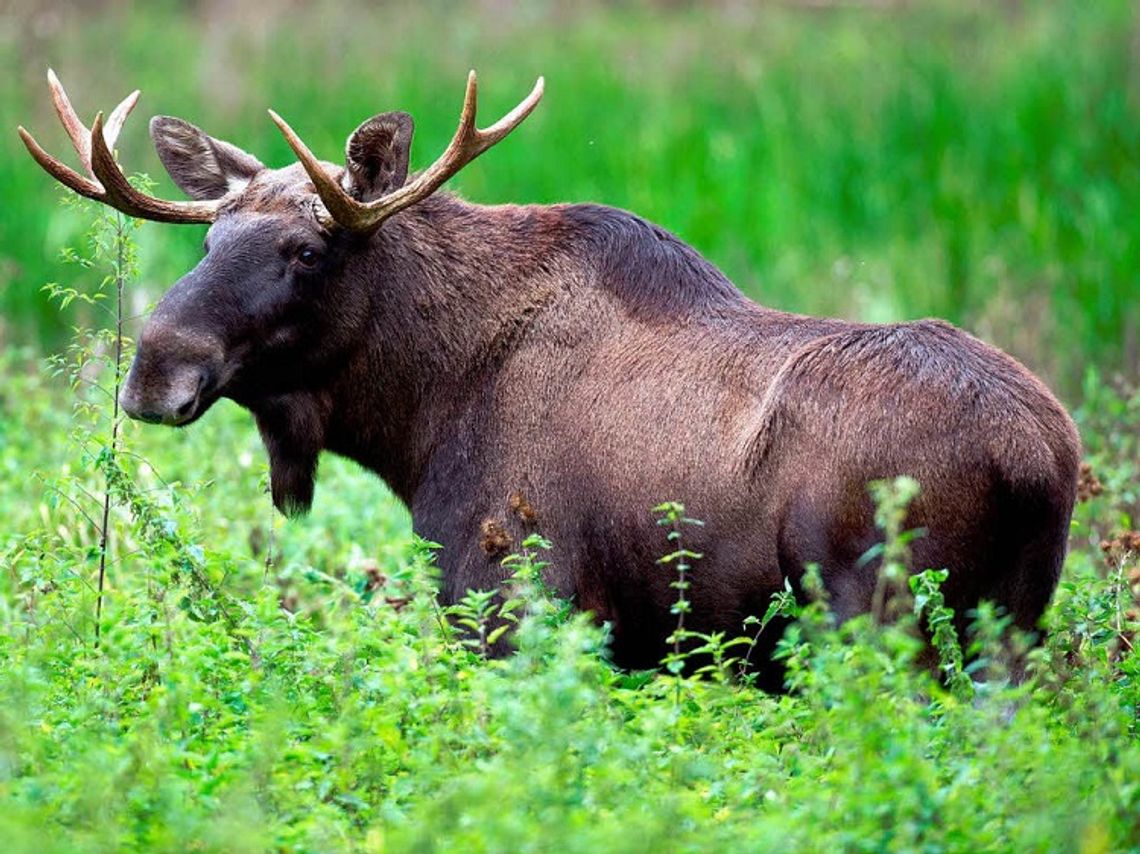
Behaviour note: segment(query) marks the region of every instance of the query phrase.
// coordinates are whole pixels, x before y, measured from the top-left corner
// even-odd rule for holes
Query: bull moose
[[[413,121],[405,112],[382,112],[348,136],[344,167],[318,160],[282,118],[270,113],[300,161],[279,170],[175,117],[152,118],[150,133],[165,169],[192,201],[162,201],[132,187],[111,152],[137,92],[87,130],[49,71],[53,101],[86,171],[82,175],[46,153],[22,127],[21,137],[38,164],[69,189],[136,217],[163,222],[209,224],[203,260],[167,291],[145,325],[120,401],[127,415],[144,421],[184,427],[226,396],[252,412],[268,452],[273,502],[286,515],[310,508],[319,454],[327,449],[375,471],[410,509],[416,532],[441,544],[442,599],[452,603],[469,589],[495,589],[505,577],[501,558],[536,528],[554,542],[548,583],[612,628],[612,658],[624,667],[656,666],[674,622],[672,577],[655,562],[668,546],[649,509],[663,500],[679,500],[707,524],[690,536],[703,557],[692,572],[690,627],[738,634],[744,617],[764,610],[771,596],[815,562],[839,619],[870,610],[877,563],[860,559],[878,539],[867,482],[907,473],[923,486],[906,523],[926,532],[912,544],[914,566],[950,569],[944,593],[959,615],[983,598],[1003,606],[1021,629],[1034,630],[1059,579],[1081,451],[1073,422],[1044,384],[1010,356],[939,320],[873,325],[785,313],[751,303],[722,273],[677,237],[631,213],[595,204],[480,206],[438,191],[451,176],[515,129],[540,102],[544,82],[497,124],[476,128],[476,74],[469,75],[458,131],[439,160],[408,180]]]

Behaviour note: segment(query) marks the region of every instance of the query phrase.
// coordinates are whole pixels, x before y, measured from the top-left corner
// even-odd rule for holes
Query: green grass
[[[893,10],[714,7],[531,3],[504,12],[496,6],[319,4],[274,15],[269,4],[241,4],[245,10],[194,15],[178,4],[156,3],[60,16],[45,12],[0,19],[0,125],[24,123],[62,152],[63,141],[47,101],[43,70],[54,64],[84,116],[110,107],[131,88],[143,88],[144,100],[120,147],[130,170],[162,174],[145,136],[145,117],[156,112],[181,115],[281,166],[292,160],[264,108],[281,112],[322,156],[338,159],[347,133],[366,117],[386,109],[408,109],[418,121],[413,165],[424,165],[441,150],[454,126],[466,69],[479,68],[487,119],[520,99],[538,74],[548,77],[547,99],[523,129],[452,182],[461,193],[479,202],[597,200],[634,210],[676,231],[720,265],[752,296],[776,307],[878,320],[937,315],[960,322],[1026,360],[1073,398],[1087,363],[1136,370],[1140,353],[1140,80],[1136,50],[1140,21],[1128,0],[1074,2],[1011,4],[920,3]],[[52,204],[53,188],[8,132],[0,142],[0,179],[7,192],[0,216],[0,304],[11,339],[58,342],[62,323],[36,291],[44,281],[65,275],[52,261],[56,245],[78,226]],[[194,263],[201,229],[152,226],[144,234],[145,281],[152,296]],[[163,176],[160,190],[178,195]]]
[[[1071,551],[1032,679],[1019,689],[993,685],[975,697],[945,689],[911,661],[917,649],[909,632],[856,621],[836,632],[819,605],[808,608],[785,641],[795,694],[771,698],[739,682],[616,672],[603,661],[604,634],[531,591],[515,657],[487,662],[441,626],[426,550],[411,537],[407,515],[373,477],[342,461],[325,460],[313,515],[284,523],[269,506],[263,455],[247,415],[225,403],[188,431],[125,424],[127,482],[112,513],[111,559],[100,646],[94,644],[98,501],[107,467],[99,430],[68,413],[71,396],[14,353],[0,365],[5,381],[0,413],[0,742],[0,831],[10,851],[346,851],[350,850],[623,851],[1136,851],[1140,845],[1140,658],[1140,574],[1135,557],[1107,560],[1100,547],[1137,512],[1139,395],[1128,398],[1090,379],[1092,407],[1078,413],[1105,490],[1078,508]],[[977,641],[985,658],[996,621],[983,617]],[[699,584],[699,558],[687,575]],[[662,529],[661,553],[673,550]]]

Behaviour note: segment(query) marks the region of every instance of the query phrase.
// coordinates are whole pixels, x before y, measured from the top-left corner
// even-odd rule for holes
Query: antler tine
[[[54,70],[49,69],[47,76],[54,106],[59,117],[83,166],[90,177],[94,178],[91,159],[91,132],[79,118],[71,103],[67,94]],[[113,148],[125,121],[136,104],[141,94],[137,89],[131,93],[114,109],[105,125],[104,134],[108,147]]]
[[[471,68],[468,75],[465,90],[463,106],[461,110],[459,126],[453,138],[453,142],[462,132],[466,138],[478,132],[475,125],[477,113],[477,76],[475,70]]]
[[[30,154],[45,171],[63,185],[85,197],[96,200],[100,200],[104,189],[93,180],[78,173],[45,151],[34,138],[23,126],[19,126],[17,130],[25,146]]]
[[[141,94],[140,90],[136,89],[119,103],[110,114],[104,127],[103,134],[107,147],[113,149],[124,124],[137,102]]]
[[[452,140],[439,158],[411,182],[372,202],[362,203],[353,198],[324,169],[312,153],[283,119],[271,110],[271,115],[308,174],[331,219],[343,227],[353,230],[366,231],[375,229],[390,216],[430,195],[451,177],[486,150],[504,138],[530,114],[540,101],[544,91],[544,79],[540,76],[529,95],[503,118],[482,131],[475,126],[477,107],[477,74],[472,70],[468,77],[460,121]]]
[[[90,144],[90,132],[77,115],[64,88],[53,69],[48,68],[47,77],[54,107],[61,122],[86,172],[93,178]]]
[[[477,85],[475,71],[469,73],[467,95],[465,99],[464,111],[461,123],[466,119],[476,141],[477,151],[466,162],[484,151],[504,138],[528,116],[538,104],[544,92],[544,77],[539,77],[530,94],[512,110],[490,127],[481,130],[474,127],[477,105]],[[469,119],[467,113],[468,99],[470,107]]]
[[[320,162],[285,120],[271,108],[268,114],[278,127],[313,183],[317,193],[332,220],[349,228],[356,215],[356,210],[361,204],[352,198],[325,170]]]
[[[82,196],[101,202],[131,216],[155,221],[173,223],[210,223],[217,217],[219,201],[199,201],[181,202],[161,200],[143,193],[132,187],[117,163],[111,150],[126,120],[139,98],[139,90],[132,92],[114,110],[105,124],[101,111],[96,117],[89,131],[79,119],[58,77],[49,69],[48,80],[55,109],[89,177],[81,175],[44,150],[24,127],[18,127],[19,135],[33,158],[55,179]]]

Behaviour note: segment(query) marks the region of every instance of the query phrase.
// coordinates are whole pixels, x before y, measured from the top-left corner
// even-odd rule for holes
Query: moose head
[[[361,333],[368,318],[367,289],[328,285],[354,274],[352,261],[368,238],[389,218],[431,195],[458,171],[518,127],[543,97],[543,78],[515,109],[487,129],[476,128],[477,81],[474,70],[469,74],[459,125],[447,149],[429,168],[407,181],[413,119],[404,112],[384,112],[362,123],[347,139],[344,167],[319,161],[281,116],[269,112],[300,161],[283,169],[268,169],[257,158],[181,119],[159,115],[150,121],[150,133],[161,161],[174,181],[193,201],[163,201],[134,189],[118,165],[111,150],[140,93],[132,92],[104,121],[100,112],[89,129],[80,121],[55,73],[47,73],[54,106],[87,174],[80,174],[46,152],[22,126],[18,131],[29,152],[48,173],[76,192],[135,217],[162,222],[210,224],[202,261],[168,290],[146,324],[120,400],[125,413],[138,420],[181,426],[195,421],[222,395],[245,403],[289,392],[293,384],[326,374]]]

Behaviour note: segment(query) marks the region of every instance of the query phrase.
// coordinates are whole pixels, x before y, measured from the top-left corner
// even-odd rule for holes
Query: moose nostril
[[[197,376],[197,381],[193,393],[173,409],[173,423],[179,424],[191,419],[197,411],[205,388],[210,384],[211,380],[209,372],[205,370],[200,370]]]
[[[164,422],[164,417],[162,413],[154,411],[140,410],[128,411],[128,413],[133,419],[153,424],[160,424]]]
[[[186,419],[193,411],[198,398],[197,393],[196,395],[177,407],[175,414],[178,420]]]

